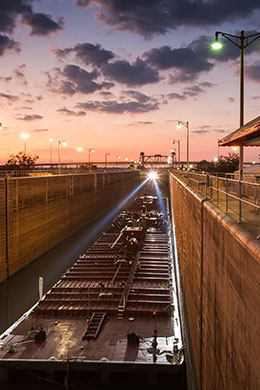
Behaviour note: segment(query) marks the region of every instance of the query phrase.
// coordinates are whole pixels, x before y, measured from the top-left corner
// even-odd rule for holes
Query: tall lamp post
[[[180,140],[173,140],[173,144],[177,143],[178,151],[178,167],[180,170]]]
[[[187,171],[189,168],[189,121],[186,122],[178,121],[177,126],[177,128],[181,128],[182,126],[186,127],[187,131]]]
[[[50,164],[52,164],[52,144],[54,140],[53,138],[49,138],[50,146]]]
[[[106,152],[105,155],[105,173],[107,169],[107,156],[108,156],[111,154]]]
[[[256,40],[260,37],[260,33],[251,34],[246,36],[244,31],[242,30],[239,35],[234,35],[219,31],[215,32],[215,41],[212,45],[213,49],[217,50],[222,48],[222,43],[218,40],[219,34],[225,38],[240,49],[240,127],[244,126],[244,56],[245,48],[247,47]],[[243,180],[244,162],[244,153],[243,146],[240,146],[239,169],[239,180],[241,181]]]
[[[26,139],[29,138],[29,134],[27,133],[22,133],[21,136],[24,140],[24,153],[25,155],[27,150],[26,147]]]
[[[62,146],[66,146],[67,145],[66,141],[59,140],[58,143],[58,150],[59,166],[58,171],[60,175],[61,169],[61,148]]]
[[[89,155],[89,171],[90,169],[90,154],[91,152],[95,152],[95,149],[94,148],[90,148],[88,149]]]
[[[79,153],[81,153],[83,151],[83,147],[80,146],[76,148]],[[79,156],[79,163],[81,163],[81,159]]]

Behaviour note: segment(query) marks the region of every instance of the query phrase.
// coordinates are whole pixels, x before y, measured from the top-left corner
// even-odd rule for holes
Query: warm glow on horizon
[[[39,155],[39,163],[50,161],[50,147],[53,163],[58,162],[59,154],[59,140],[67,140],[67,147],[62,149],[62,159],[65,163],[79,160],[78,144],[83,149],[80,157],[88,161],[94,145],[95,154],[92,160],[103,161],[106,151],[110,153],[109,161],[138,161],[140,153],[168,155],[174,139],[180,141],[180,160],[185,162],[187,154],[187,124],[189,124],[189,161],[211,160],[218,152],[216,142],[239,128],[239,98],[240,50],[226,40],[222,50],[213,51],[211,45],[215,37],[219,46],[225,38],[220,31],[227,30],[232,34],[242,30],[259,30],[260,9],[253,5],[246,16],[240,7],[236,9],[235,18],[231,17],[233,11],[226,15],[217,11],[215,2],[192,2],[189,6],[180,1],[178,5],[180,13],[177,19],[173,14],[168,2],[149,3],[149,13],[146,6],[139,7],[136,2],[128,2],[129,7],[120,8],[121,2],[113,2],[113,7],[105,6],[103,1],[29,1],[33,18],[25,25],[26,9],[20,6],[20,0],[4,11],[1,35],[5,37],[0,49],[1,63],[0,87],[1,121],[5,130],[0,132],[0,163],[5,163],[10,155],[23,150],[20,133],[30,134],[29,151]],[[259,42],[253,42],[249,50],[245,50],[245,124],[258,116],[259,87],[260,77],[257,71]],[[245,161],[259,161],[259,153],[256,147],[245,148]],[[216,12],[213,26],[211,13],[207,20],[207,13],[214,8]],[[221,153],[226,156],[231,149],[222,147]],[[189,22],[191,18],[195,21],[192,27]],[[161,15],[169,15],[166,21]],[[205,17],[202,21],[200,10]],[[102,23],[97,14],[102,15]]]

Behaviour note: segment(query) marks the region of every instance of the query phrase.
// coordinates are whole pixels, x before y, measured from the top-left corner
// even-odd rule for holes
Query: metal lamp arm
[[[245,45],[246,48],[248,46],[259,38],[260,38],[260,33],[256,34],[253,34],[249,36],[245,37],[247,39],[252,37],[256,37],[249,42],[247,40],[247,43]]]
[[[188,125],[187,122],[178,121],[178,123],[179,123],[186,127],[187,129]]]

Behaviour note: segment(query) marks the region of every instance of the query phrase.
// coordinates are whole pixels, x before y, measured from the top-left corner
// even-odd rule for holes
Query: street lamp
[[[84,151],[83,150],[83,148],[81,147],[77,147],[77,151],[80,152]]]
[[[76,148],[79,153],[81,153],[83,151],[83,147],[80,146]],[[79,157],[79,163],[81,163],[81,159]]]
[[[60,175],[61,165],[61,146],[65,146],[67,145],[66,141],[59,140],[58,143],[58,152],[59,162],[59,166],[58,171]]]
[[[186,122],[178,121],[177,126],[177,128],[181,128],[182,126],[186,127],[187,131],[187,171],[189,168],[189,121]]]
[[[244,31],[242,30],[238,36],[218,31],[215,34],[215,41],[212,45],[212,49],[218,50],[222,48],[222,43],[218,40],[218,36],[221,35],[229,41],[240,49],[240,127],[244,126],[244,56],[245,48],[247,47],[256,40],[260,37],[260,33],[251,34],[246,36]],[[240,146],[239,169],[239,180],[241,181],[243,180],[244,160],[244,153],[243,146]]]
[[[50,146],[50,164],[52,164],[52,144],[54,140],[53,138],[49,138]]]
[[[180,170],[180,140],[173,140],[173,144],[177,143],[178,151],[178,167]]]
[[[24,140],[24,154],[26,154],[26,139],[29,138],[29,134],[27,133],[22,133],[21,136]]]
[[[89,171],[90,169],[90,154],[91,152],[95,152],[95,149],[94,148],[90,148],[88,149],[89,155]]]
[[[107,169],[107,156],[111,155],[109,154],[111,153],[105,153],[105,173]]]

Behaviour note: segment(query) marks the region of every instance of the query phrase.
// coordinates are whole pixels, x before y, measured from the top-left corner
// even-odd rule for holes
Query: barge
[[[186,389],[185,358],[175,274],[175,266],[167,198],[145,195],[136,198],[128,208],[121,211],[110,226],[85,253],[80,256],[72,267],[63,274],[59,281],[19,320],[0,336],[0,384],[6,384],[8,389],[24,383],[28,388],[33,387],[53,389],[59,388],[63,385],[67,388],[79,389],[89,387],[93,389],[108,385],[168,384],[170,379],[174,389]]]

